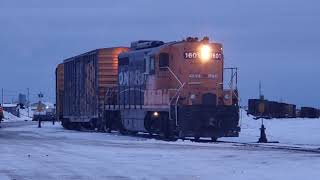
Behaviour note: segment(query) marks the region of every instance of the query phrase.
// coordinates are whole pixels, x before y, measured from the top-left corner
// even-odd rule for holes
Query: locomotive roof
[[[166,43],[160,46],[148,48],[143,49],[133,50],[131,49],[130,51],[124,52],[120,54],[119,53],[119,58],[122,58],[127,56],[131,54],[136,54],[145,53],[149,55],[151,55],[155,54],[161,49],[165,47],[170,46],[175,44],[186,43],[201,43],[201,41],[193,41],[193,42],[182,40],[184,41],[175,41]],[[213,42],[209,43],[212,44],[222,45],[221,43]]]
[[[149,55],[155,54],[157,52],[162,48],[164,48],[164,47],[179,43],[184,42],[182,41],[175,41],[173,42],[169,42],[164,44],[160,46],[154,47],[143,49],[136,50],[132,50],[119,54],[119,58],[125,57],[131,54],[134,54],[145,53]]]

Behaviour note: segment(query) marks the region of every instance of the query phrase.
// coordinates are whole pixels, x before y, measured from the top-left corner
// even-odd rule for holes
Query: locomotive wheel
[[[170,140],[170,133],[171,135],[170,131],[169,122],[169,118],[166,116],[165,115],[161,115],[161,125],[162,133],[161,133],[164,139],[168,140],[169,138]]]
[[[129,131],[128,133],[131,135],[137,135],[139,133],[136,131]]]
[[[128,131],[124,129],[121,129],[119,130],[120,134],[124,135],[128,135]]]
[[[215,137],[211,137],[211,142],[217,142],[217,138]]]
[[[124,135],[128,135],[128,130],[125,129],[121,119],[119,119],[118,122],[118,126],[120,134]]]
[[[166,113],[165,115],[164,113],[161,119],[163,121],[163,125],[164,125],[162,129],[163,129],[163,134],[164,140],[171,141],[176,141],[178,138],[175,137],[174,130],[174,124],[170,120],[168,114]]]
[[[183,140],[184,141],[185,140],[185,136],[182,130],[180,130],[179,133],[179,138]]]
[[[194,141],[198,142],[200,139],[200,137],[199,136],[195,136],[194,139]]]
[[[93,124],[91,121],[88,123],[88,129],[90,130],[94,130],[95,128],[94,122]]]

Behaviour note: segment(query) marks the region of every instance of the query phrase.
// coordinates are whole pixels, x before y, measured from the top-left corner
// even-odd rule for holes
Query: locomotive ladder
[[[173,119],[171,113],[171,108],[173,107],[171,107],[173,100],[175,100],[174,104],[175,118],[175,125],[178,126],[178,102],[180,98],[180,94],[185,84],[184,82],[177,90],[174,96],[170,99],[169,104],[169,117],[171,121]]]

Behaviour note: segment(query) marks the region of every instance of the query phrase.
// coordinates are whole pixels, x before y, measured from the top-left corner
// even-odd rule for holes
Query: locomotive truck
[[[178,138],[193,137],[197,140],[202,137],[208,137],[215,141],[218,137],[231,136],[238,136],[240,131],[239,122],[239,111],[236,68],[224,68],[223,44],[210,42],[206,36],[201,41],[196,38],[188,38],[184,40],[166,43],[159,41],[140,40],[132,43],[130,48],[122,47],[98,49],[84,54],[67,59],[57,67],[56,73],[57,77],[57,118],[61,119],[63,127],[71,129],[87,128],[105,130],[118,130],[122,133],[132,133],[143,132],[153,134],[158,134],[165,138]],[[230,71],[230,80],[225,84],[224,73]]]

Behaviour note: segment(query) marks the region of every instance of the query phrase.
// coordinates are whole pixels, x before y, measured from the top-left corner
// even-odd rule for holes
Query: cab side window
[[[169,67],[169,54],[167,53],[160,53],[159,56],[159,66],[160,70],[167,70],[166,67]]]
[[[150,57],[150,65],[149,63],[150,69],[149,67],[150,72],[148,73],[153,74],[155,73],[155,57]]]
[[[145,56],[144,59],[144,72],[147,74],[154,74],[155,72],[155,58],[153,56],[149,57],[150,56]]]

